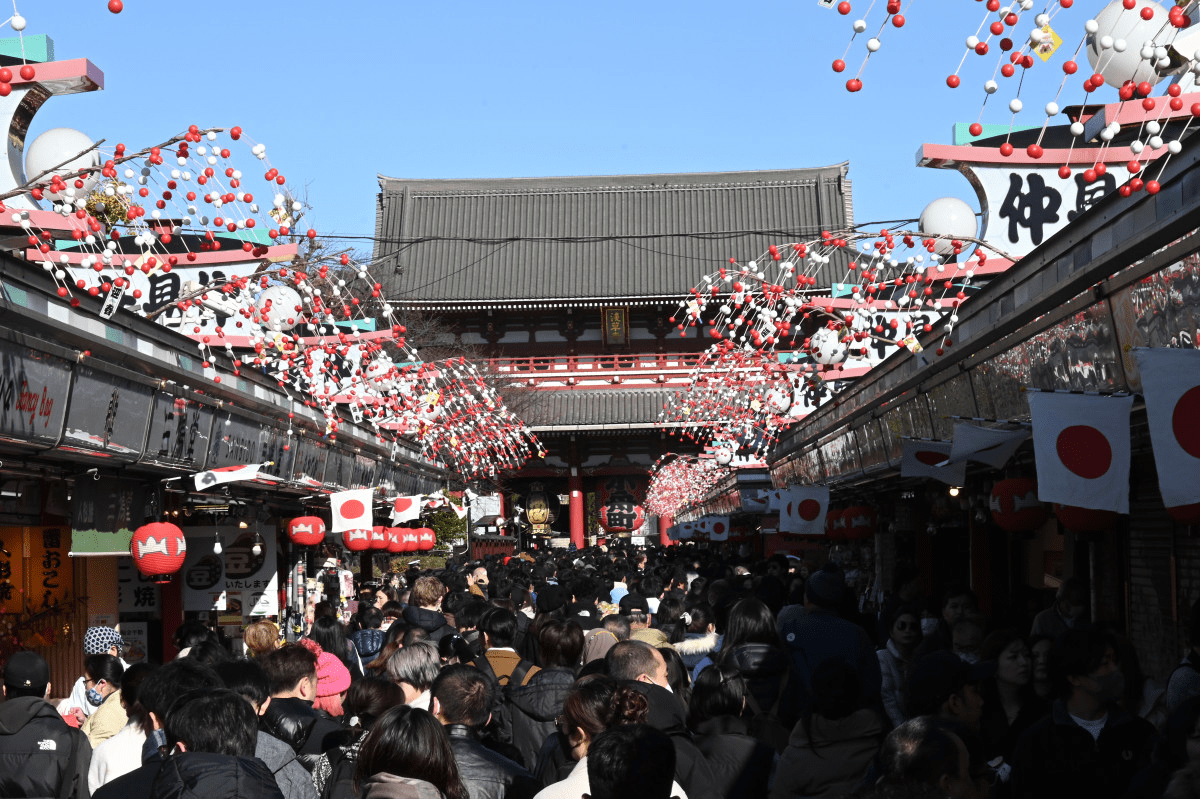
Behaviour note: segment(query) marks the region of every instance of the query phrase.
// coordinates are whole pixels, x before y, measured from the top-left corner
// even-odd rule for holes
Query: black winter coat
[[[152,799],[283,799],[283,795],[268,767],[259,759],[204,753],[185,752],[171,757],[163,765],[155,781],[151,795]]]
[[[448,625],[445,615],[440,612],[419,607],[411,604],[403,610],[403,619],[411,625],[422,628],[428,633],[430,642],[437,643],[444,637],[455,633],[454,628]]]
[[[531,799],[541,788],[528,771],[515,762],[486,747],[476,739],[465,725],[453,724],[446,727],[461,781],[468,791],[472,799]]]
[[[16,697],[0,703],[0,797],[33,797],[52,799],[64,794],[75,799],[89,799],[87,775],[93,749],[83,733],[68,726],[50,704],[39,697]],[[74,745],[74,757],[70,754]]]
[[[655,684],[636,681],[625,683],[646,695],[649,705],[647,723],[670,737],[676,753],[675,780],[691,799],[719,799],[720,795],[716,789],[713,774],[703,754],[693,740],[686,726],[686,714],[682,703],[673,693]]]
[[[575,678],[573,671],[561,668],[542,669],[532,677],[526,686],[507,686],[505,693],[505,703],[509,708],[513,744],[520,752],[524,763],[532,766],[537,763],[539,753],[546,738],[556,731],[555,718],[562,714],[564,703],[572,688]]]
[[[786,732],[791,730],[798,718],[800,682],[792,667],[791,659],[783,649],[769,644],[749,643],[736,646],[730,650],[718,653],[714,658],[716,662],[737,668],[746,680],[747,689],[762,713],[768,714],[777,703],[777,715]]]
[[[296,697],[272,698],[266,712],[259,719],[260,729],[286,743],[296,752],[298,761],[311,774],[316,762],[320,755],[348,742],[353,735],[331,718],[312,707],[311,703]]]
[[[720,716],[700,723],[696,726],[694,740],[698,748],[707,760],[714,779],[716,792],[726,799],[758,799],[767,796],[769,781],[776,755],[773,748],[749,735],[748,725],[741,719],[730,716]]]

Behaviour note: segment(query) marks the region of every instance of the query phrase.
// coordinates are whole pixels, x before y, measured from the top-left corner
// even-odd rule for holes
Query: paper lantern
[[[842,516],[845,526],[845,540],[864,540],[872,538],[876,532],[878,517],[877,512],[873,508],[866,506],[851,506],[843,511]]]
[[[930,202],[921,213],[918,226],[921,233],[929,237],[938,236],[951,238],[938,238],[934,244],[934,251],[941,255],[952,254],[953,248],[953,239],[972,238],[976,236],[978,227],[975,212],[966,202],[954,197],[943,197]]]
[[[344,546],[350,551],[355,552],[360,552],[368,550],[370,546],[371,531],[367,529],[351,529],[342,532]]]
[[[1029,478],[1011,478],[999,481],[994,485],[989,498],[989,506],[994,524],[1004,530],[1010,532],[1026,532],[1035,530],[1042,526],[1049,516],[1046,506],[1037,499],[1037,482]]]
[[[436,543],[436,534],[434,530],[430,528],[421,528],[417,530],[418,536],[418,551],[427,552],[432,550]]]
[[[173,524],[164,522],[157,522],[144,525],[136,530],[131,540],[130,552],[140,573],[156,583],[168,583],[172,575],[180,570],[186,557],[186,539],[180,528]]]
[[[323,519],[315,516],[302,516],[289,521],[287,527],[287,535],[293,543],[302,546],[316,546],[323,541],[326,529]]]
[[[1064,505],[1054,504],[1054,512],[1058,519],[1065,528],[1074,533],[1079,534],[1099,532],[1110,529],[1117,521],[1119,515],[1116,511],[1090,509]]]
[[[399,528],[390,527],[385,529],[388,540],[387,551],[391,554],[398,554],[403,551],[401,536],[403,531]]]
[[[844,510],[842,509],[830,508],[826,515],[826,536],[831,540],[844,540],[846,536],[846,521],[843,516]]]
[[[413,528],[403,528],[401,537],[402,547],[401,552],[406,553],[416,552],[418,550],[419,542],[418,530]]]
[[[1200,524],[1200,503],[1171,507],[1166,508],[1168,513],[1175,522],[1186,525],[1195,525]]]
[[[388,548],[388,540],[386,528],[382,526],[376,526],[371,529],[369,540],[369,549],[373,551],[386,551]]]

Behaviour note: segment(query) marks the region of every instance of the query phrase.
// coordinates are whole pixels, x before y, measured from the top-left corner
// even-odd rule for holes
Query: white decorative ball
[[[48,130],[37,137],[26,149],[25,166],[27,179],[32,179],[52,168],[57,175],[64,176],[82,169],[93,169],[98,172],[102,163],[100,153],[94,149],[79,156],[64,164],[63,161],[91,147],[93,140],[87,134],[71,128],[61,127]],[[89,193],[98,181],[98,174],[93,173],[84,182],[83,193]]]
[[[847,357],[847,349],[845,344],[840,340],[839,331],[827,328],[821,328],[813,334],[810,340],[810,351],[814,361],[819,364],[828,365],[840,363]]]
[[[273,331],[290,331],[297,323],[297,313],[294,308],[302,302],[299,294],[291,287],[284,285],[273,285],[262,291],[256,299],[256,306],[261,314],[269,300],[271,305],[265,325],[269,329]]]
[[[978,229],[975,212],[965,201],[954,197],[946,197],[932,201],[922,211],[919,222],[919,229],[925,236],[944,236],[949,238],[935,240],[934,245],[935,253],[946,255],[954,252],[950,238],[975,237]]]
[[[1156,39],[1173,34],[1174,29],[1163,23],[1167,16],[1166,10],[1154,0],[1136,0],[1135,9],[1126,10],[1121,0],[1113,0],[1087,25],[1086,54],[1091,67],[1105,78],[1106,86],[1118,88],[1127,80],[1156,84],[1162,79],[1149,62],[1155,53]],[[1147,46],[1136,52],[1118,50],[1115,46],[1117,40],[1148,42]],[[1151,20],[1142,20],[1141,11],[1149,7],[1154,13]]]

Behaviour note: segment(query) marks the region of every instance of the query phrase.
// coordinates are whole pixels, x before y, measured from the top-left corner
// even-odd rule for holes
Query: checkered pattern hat
[[[103,626],[89,627],[85,634],[83,648],[85,655],[99,654],[106,653],[114,644],[120,648],[124,646],[124,641],[118,632],[114,628]]]

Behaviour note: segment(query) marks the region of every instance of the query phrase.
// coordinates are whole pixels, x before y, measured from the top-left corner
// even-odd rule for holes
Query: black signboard
[[[347,489],[351,487],[354,460],[354,456],[340,451],[331,449],[328,454],[325,474],[323,480],[326,487],[336,489]]]
[[[64,360],[4,342],[0,342],[0,442],[6,443],[48,446],[57,442],[61,434],[66,413],[71,377],[70,365]]]
[[[377,471],[377,463],[376,459],[361,455],[354,456],[350,488],[360,488],[375,487],[375,478]]]
[[[328,446],[320,441],[309,439],[301,439],[293,447],[296,451],[292,469],[292,482],[312,488],[322,487],[328,452]]]
[[[214,414],[214,407],[196,401],[159,392],[155,397],[145,451],[141,462],[155,465],[179,467],[195,471],[204,471]]]
[[[154,390],[149,387],[84,366],[76,371],[71,392],[71,400],[61,444],[56,452],[70,454],[80,454],[122,461],[134,461],[142,455]]]
[[[291,441],[284,431],[265,423],[261,423],[239,415],[226,412],[217,414],[213,424],[206,468],[210,470],[226,466],[264,464],[260,470],[261,479],[290,474],[292,468],[293,448],[283,449]],[[264,465],[271,461],[273,465]]]

